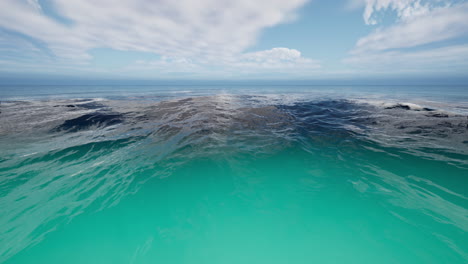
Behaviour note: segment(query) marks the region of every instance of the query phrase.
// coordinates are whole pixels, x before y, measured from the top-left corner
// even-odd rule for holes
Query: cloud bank
[[[52,0],[46,1],[30,0],[2,0],[0,4],[0,27],[31,39],[33,43],[43,45],[56,60],[66,63],[86,62],[92,59],[89,50],[100,48],[108,48],[113,50],[147,52],[162,56],[159,65],[175,66],[193,70],[204,65],[227,65],[232,68],[242,64],[251,68],[291,68],[295,62],[299,65],[315,64],[312,60],[304,59],[295,50],[283,49],[275,49],[258,53],[242,54],[245,50],[253,45],[262,30],[293,19],[298,8],[305,4],[306,0],[259,0],[255,1],[247,0],[228,1],[224,0],[160,0],[156,1],[144,0]],[[276,55],[281,54],[288,56],[288,52],[294,53],[290,59],[266,58],[255,60],[252,56]],[[153,61],[147,63],[155,65],[159,64]]]
[[[304,78],[346,73],[362,75],[396,70],[411,72],[431,73],[439,70],[426,64],[431,63],[459,74],[468,71],[468,56],[466,52],[468,33],[468,0],[348,0],[349,4],[362,12],[361,27],[351,24],[354,28],[348,28],[345,19],[341,20],[342,27],[325,24],[310,24],[301,20],[295,27],[284,27],[274,33],[283,32],[284,28],[298,30],[292,40],[268,39],[269,43],[260,43],[263,50],[253,49],[263,31],[283,23],[293,22],[298,12],[309,0],[240,0],[236,1],[218,0],[56,0],[1,0],[0,5],[0,64],[3,73],[14,72],[60,74],[113,77],[118,76],[135,77],[178,77],[182,76],[206,78],[253,76],[263,77],[279,76]],[[350,40],[342,31],[354,30],[358,32],[365,27],[368,34]],[[275,43],[292,43],[299,42],[303,52],[283,44],[279,47]],[[309,58],[302,54],[315,54],[320,50],[321,61]],[[326,21],[327,14],[314,14],[318,21]],[[306,34],[309,27],[311,34]]]
[[[343,62],[362,68],[387,69],[391,67],[395,70],[409,70],[426,71],[430,69],[434,71],[439,69],[462,70],[468,68],[467,44],[448,43],[451,41],[468,36],[468,4],[464,1],[450,1],[434,0],[430,1],[414,0],[359,0],[364,7],[363,18],[366,24],[377,26],[370,34],[359,39],[354,47],[350,52],[350,57],[346,58]],[[379,15],[384,15],[382,11],[389,11],[395,13],[396,22],[388,26],[378,26]]]

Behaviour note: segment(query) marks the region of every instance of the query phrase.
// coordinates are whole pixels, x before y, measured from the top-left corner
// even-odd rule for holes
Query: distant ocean
[[[77,86],[64,85],[8,86],[0,86],[0,263],[113,263],[261,264],[344,263],[468,263],[468,86],[369,86],[243,85]]]

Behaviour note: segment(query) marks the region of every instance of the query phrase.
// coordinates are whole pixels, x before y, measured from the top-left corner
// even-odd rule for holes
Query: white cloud
[[[393,11],[399,20],[403,20],[417,16],[427,14],[434,9],[442,7],[447,7],[454,3],[465,1],[463,0],[390,0],[348,0],[348,7],[353,8],[364,7],[365,9],[363,15],[366,24],[371,25],[379,24],[380,16],[384,15],[384,11]]]
[[[157,60],[140,60],[129,66],[124,69],[125,72],[139,71],[143,73],[145,71],[156,71],[163,74],[170,74],[175,72],[182,73],[192,73],[192,75],[208,74],[212,76],[220,77],[250,75],[262,76],[262,74],[281,73],[287,73],[305,76],[320,68],[320,63],[312,59],[304,58],[298,50],[285,48],[275,48],[268,50],[245,53],[238,56],[226,56],[216,61],[208,61],[175,57],[163,57]]]
[[[298,50],[285,48],[274,48],[272,49],[263,51],[247,53],[242,56],[242,59],[248,61],[253,61],[257,62],[268,61],[276,62],[278,61],[283,62],[296,61],[302,59],[301,54]]]
[[[13,31],[32,38],[47,45],[57,56],[72,59],[76,59],[91,58],[85,51],[92,47],[89,42],[87,36],[76,34],[75,29],[63,25],[44,15],[37,1],[25,0],[4,0],[0,2],[0,27]]]
[[[138,60],[133,64],[123,68],[122,71],[139,71],[144,73],[144,71],[152,71],[156,70],[159,74],[182,73],[187,73],[200,72],[204,71],[204,68],[190,59],[184,58],[176,58],[163,56],[163,57],[157,60]]]
[[[392,26],[384,28],[379,28],[367,36],[359,39],[352,53],[360,53],[364,52],[413,47],[434,42],[445,40],[468,34],[468,3],[455,6],[435,9],[427,13],[410,17]]]
[[[415,15],[419,15],[426,14],[430,9],[429,3],[421,3],[421,0],[366,0],[365,10],[363,15],[365,20],[366,24],[377,24],[376,16],[378,12],[383,10],[390,9],[396,11],[398,17],[404,19],[411,17]]]
[[[433,72],[438,74],[443,73],[454,73],[468,69],[468,45],[457,45],[432,49],[415,51],[389,51],[356,55],[345,59],[344,63],[354,66],[357,69],[364,70],[368,72],[372,71],[390,74],[401,73],[424,72]]]
[[[239,54],[254,43],[261,30],[288,21],[294,14],[295,10],[304,4],[307,0],[259,0],[255,1],[247,0],[230,1],[226,0],[161,0],[157,1],[141,0],[51,0],[55,10],[63,17],[72,22],[69,26],[44,14],[38,2],[34,0],[1,0],[0,5],[0,26],[31,37],[47,44],[50,50],[59,57],[69,58],[74,60],[91,58],[87,51],[94,48],[110,48],[115,50],[152,52],[163,56],[178,57],[201,57],[207,60],[215,60],[221,57]]]
[[[228,62],[231,67],[250,68],[259,68],[267,70],[273,69],[284,70],[290,69],[299,70],[307,70],[320,68],[320,65],[318,61],[313,60],[306,58],[304,58],[298,50],[285,48],[273,48],[273,49],[255,52],[248,53],[244,54],[237,59],[232,61]]]
[[[350,52],[350,56],[342,61],[348,65],[369,71],[405,72],[435,72],[448,71],[461,72],[468,69],[468,63],[464,62],[468,59],[467,46],[450,44],[448,40],[464,37],[468,35],[468,3],[461,1],[449,4],[441,0],[424,1],[420,0],[358,0],[365,6],[364,19],[368,24],[377,24],[377,13],[383,10],[392,10],[396,12],[398,18],[393,25],[384,27],[380,26],[366,36],[359,39],[354,47]]]

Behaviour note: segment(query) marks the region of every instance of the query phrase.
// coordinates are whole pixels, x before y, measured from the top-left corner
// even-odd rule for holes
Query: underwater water
[[[458,87],[158,87],[3,87],[0,110],[0,263],[183,263],[191,264],[258,263],[468,263],[468,87]]]

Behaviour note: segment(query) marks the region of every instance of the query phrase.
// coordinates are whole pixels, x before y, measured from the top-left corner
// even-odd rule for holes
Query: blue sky
[[[234,1],[214,0],[98,0],[1,0],[0,8],[0,76],[22,78],[51,77],[138,79],[313,79],[406,78],[465,78],[468,74],[468,0],[350,0],[336,1],[314,0],[238,0]]]

